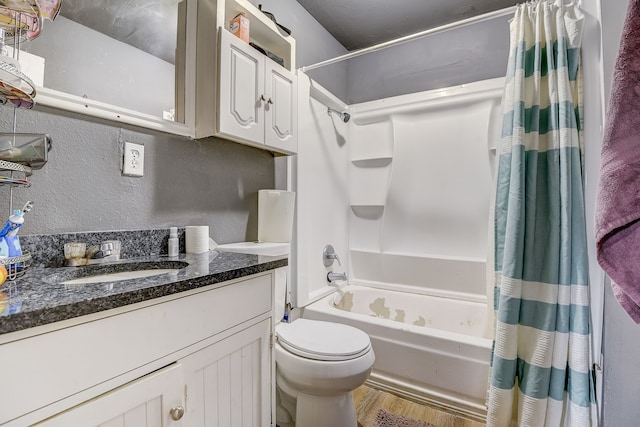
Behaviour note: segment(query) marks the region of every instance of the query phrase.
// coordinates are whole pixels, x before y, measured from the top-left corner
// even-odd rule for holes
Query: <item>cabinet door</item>
[[[267,319],[180,360],[184,369],[186,388],[186,416],[189,427],[246,427],[250,426],[261,427],[271,425],[271,390],[270,319]]]
[[[296,75],[270,60],[265,60],[265,89],[267,100],[265,107],[265,143],[269,146],[292,153],[297,153],[297,82]]]
[[[182,417],[179,413],[181,408],[184,412],[182,400],[183,384],[181,367],[175,364],[148,375],[62,413],[35,425],[39,427],[67,427],[71,426],[120,427],[179,427],[183,425]],[[175,411],[172,418],[171,410]]]
[[[250,46],[227,31],[221,29],[220,64],[220,84],[218,118],[218,132],[224,136],[243,139],[255,143],[264,143],[264,111],[263,107],[264,91],[264,59],[263,55]]]

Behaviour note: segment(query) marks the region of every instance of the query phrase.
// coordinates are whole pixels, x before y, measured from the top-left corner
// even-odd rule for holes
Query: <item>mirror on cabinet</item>
[[[58,16],[53,22],[46,22],[46,36],[36,38],[20,48],[28,54],[20,56],[23,69],[33,80],[38,88],[36,103],[184,135],[189,134],[183,115],[184,107],[184,60],[176,67],[176,49],[184,49],[185,25],[178,24],[181,0],[64,0]]]

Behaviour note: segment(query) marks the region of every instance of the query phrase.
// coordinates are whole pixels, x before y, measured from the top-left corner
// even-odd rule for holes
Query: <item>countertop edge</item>
[[[285,258],[244,267],[223,271],[188,279],[171,282],[152,287],[95,298],[44,309],[12,314],[10,319],[0,317],[0,335],[7,334],[41,326],[48,325],[110,310],[167,296],[174,295],[214,284],[221,283],[288,266],[288,259]],[[53,316],[56,320],[50,320]]]

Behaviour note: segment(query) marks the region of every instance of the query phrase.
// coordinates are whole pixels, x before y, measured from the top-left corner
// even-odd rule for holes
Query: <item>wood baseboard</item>
[[[426,405],[451,414],[457,416],[482,423],[486,423],[486,409],[484,405],[480,405],[450,396],[445,395],[436,391],[418,388],[407,383],[397,381],[375,372],[373,372],[365,384],[372,388],[387,392],[402,398],[422,405]]]

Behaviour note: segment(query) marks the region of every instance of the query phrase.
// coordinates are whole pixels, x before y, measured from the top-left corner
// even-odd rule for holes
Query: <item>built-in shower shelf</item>
[[[415,287],[429,292],[446,293],[467,300],[481,300],[486,298],[485,278],[486,274],[486,260],[481,258],[422,252],[418,247],[415,251],[398,251],[387,247],[383,244],[377,248],[369,245],[360,245],[349,249],[351,275],[355,280],[392,284],[408,289]]]
[[[351,247],[353,248],[349,248],[350,252],[355,253],[369,255],[379,255],[382,253],[380,249],[376,249],[357,247]]]
[[[386,157],[365,158],[353,159],[352,162],[355,166],[362,167],[385,167],[391,164],[393,158],[390,156]]]
[[[381,218],[384,210],[384,204],[351,204],[351,208],[354,214],[358,217],[366,219],[377,219]]]

